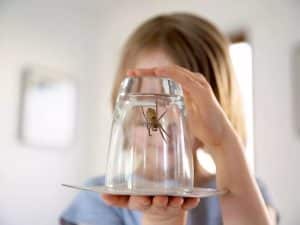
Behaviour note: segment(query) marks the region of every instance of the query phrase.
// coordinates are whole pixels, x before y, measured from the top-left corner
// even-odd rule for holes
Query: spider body
[[[165,114],[166,114],[167,110],[163,112],[160,116],[158,116],[157,105],[157,100],[155,109],[151,108],[148,108],[145,114],[143,107],[141,107],[142,113],[144,118],[146,122],[146,126],[148,131],[148,135],[151,136],[152,136],[151,131],[155,132],[159,131],[161,136],[166,143],[166,139],[164,135],[165,134],[168,138],[169,136],[162,126],[160,120]]]
[[[146,116],[148,123],[150,126],[151,130],[156,131],[157,131],[157,130],[160,126],[160,122],[158,121],[157,114],[155,110],[151,108],[148,108],[146,112]]]

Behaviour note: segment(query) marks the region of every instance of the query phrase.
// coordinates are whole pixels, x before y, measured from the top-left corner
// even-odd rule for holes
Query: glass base
[[[228,191],[224,190],[219,190],[211,188],[193,188],[193,190],[175,189],[170,190],[160,189],[152,190],[154,189],[148,189],[134,190],[126,188],[113,188],[105,186],[106,185],[100,186],[77,186],[65,184],[61,184],[66,187],[87,191],[90,191],[102,194],[123,195],[130,195],[151,196],[159,196],[157,195],[169,196],[190,197],[201,198],[214,196],[221,195],[225,194]]]

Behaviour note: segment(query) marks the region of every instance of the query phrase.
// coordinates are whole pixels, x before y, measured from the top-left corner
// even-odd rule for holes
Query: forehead
[[[136,60],[136,62],[134,66],[134,68],[149,68],[158,67],[169,66],[173,64],[174,64],[170,57],[162,50],[158,49],[154,50],[150,50],[140,53]],[[147,89],[147,91],[151,91],[155,92],[159,90],[161,88],[158,81],[157,80],[157,85],[153,82],[149,83],[145,82],[144,81],[140,90]]]
[[[157,49],[155,50],[151,50],[142,52],[137,58],[134,67],[137,68],[149,68],[158,67],[169,66],[173,64],[174,64],[172,60],[163,50]]]

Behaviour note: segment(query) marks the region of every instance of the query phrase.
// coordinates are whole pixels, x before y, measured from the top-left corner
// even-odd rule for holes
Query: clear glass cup
[[[150,196],[161,195],[188,197],[208,197],[227,193],[227,190],[218,190],[211,188],[194,187],[194,168],[186,120],[186,114],[182,90],[179,84],[167,78],[149,77],[142,77],[138,78],[125,78],[121,85],[115,107],[111,130],[110,142],[107,157],[105,185],[87,186],[63,184],[64,186],[81,190],[118,195],[146,195]]]
[[[107,156],[106,177],[105,186],[114,190],[126,190],[133,192],[167,192],[182,191],[186,192],[193,191],[193,186],[194,174],[192,154],[189,139],[186,118],[186,113],[181,86],[174,81],[167,78],[147,76],[149,77],[126,77],[121,84],[113,115],[109,148]]]

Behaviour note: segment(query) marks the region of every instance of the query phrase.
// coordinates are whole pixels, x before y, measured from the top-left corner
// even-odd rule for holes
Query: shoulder
[[[189,223],[187,224],[198,224],[200,220],[202,224],[221,224],[222,218],[219,198],[216,196],[211,196],[213,197],[205,198],[201,199],[201,203],[195,208],[190,211],[189,218]],[[257,185],[268,208],[270,208],[277,209],[274,205],[269,192],[267,186],[262,180],[262,179],[256,177],[256,181]],[[208,188],[216,188],[216,178],[215,176],[208,180],[209,181],[202,185],[201,186],[201,187]],[[275,210],[277,214],[277,222],[279,218],[278,214],[279,215],[277,210]]]
[[[270,192],[269,193],[268,188],[264,181],[260,178],[257,178],[256,176],[256,181],[262,195],[267,206],[269,206],[273,207],[273,201],[271,197]]]
[[[263,180],[261,178],[255,177],[256,182],[259,188],[262,193],[264,198],[268,198],[268,200],[271,200],[268,190],[267,186]],[[205,185],[204,183],[204,187],[211,188],[216,188],[216,178],[214,175]]]
[[[86,191],[80,191],[64,211],[61,215],[61,219],[69,223],[80,224],[99,224],[101,220],[106,224],[122,224],[123,220],[121,210],[117,208],[108,206],[104,203],[102,199],[100,194],[94,192]],[[98,177],[93,177],[84,182],[84,185],[89,186],[94,186],[103,185],[105,180],[105,176],[96,176]]]
[[[273,201],[273,199],[269,191],[268,190],[267,186],[260,178],[256,178],[256,182],[257,182],[259,188],[264,200],[266,205],[271,213],[272,215],[273,213],[274,221],[276,221],[278,225],[279,224],[280,218],[280,214],[278,209],[275,205]]]
[[[90,186],[97,186],[104,185],[105,183],[105,176],[94,176],[96,177],[92,177],[88,179],[84,182],[85,185]]]
[[[280,214],[277,207],[275,205],[273,201],[273,199],[269,190],[265,182],[261,178],[257,177],[255,177],[256,182],[260,192],[262,196],[267,207],[273,211],[274,211],[277,222],[280,220]],[[212,188],[216,188],[216,181],[215,177],[209,181],[206,186],[207,187]],[[214,207],[216,207],[217,202],[214,202]],[[213,201],[213,198],[209,199]]]
[[[267,206],[273,207],[273,202],[270,194],[268,190],[267,186],[263,181],[261,178],[256,177],[255,179],[258,187]],[[216,188],[216,178],[215,176],[207,182],[207,183],[203,185],[203,187],[208,188]]]

